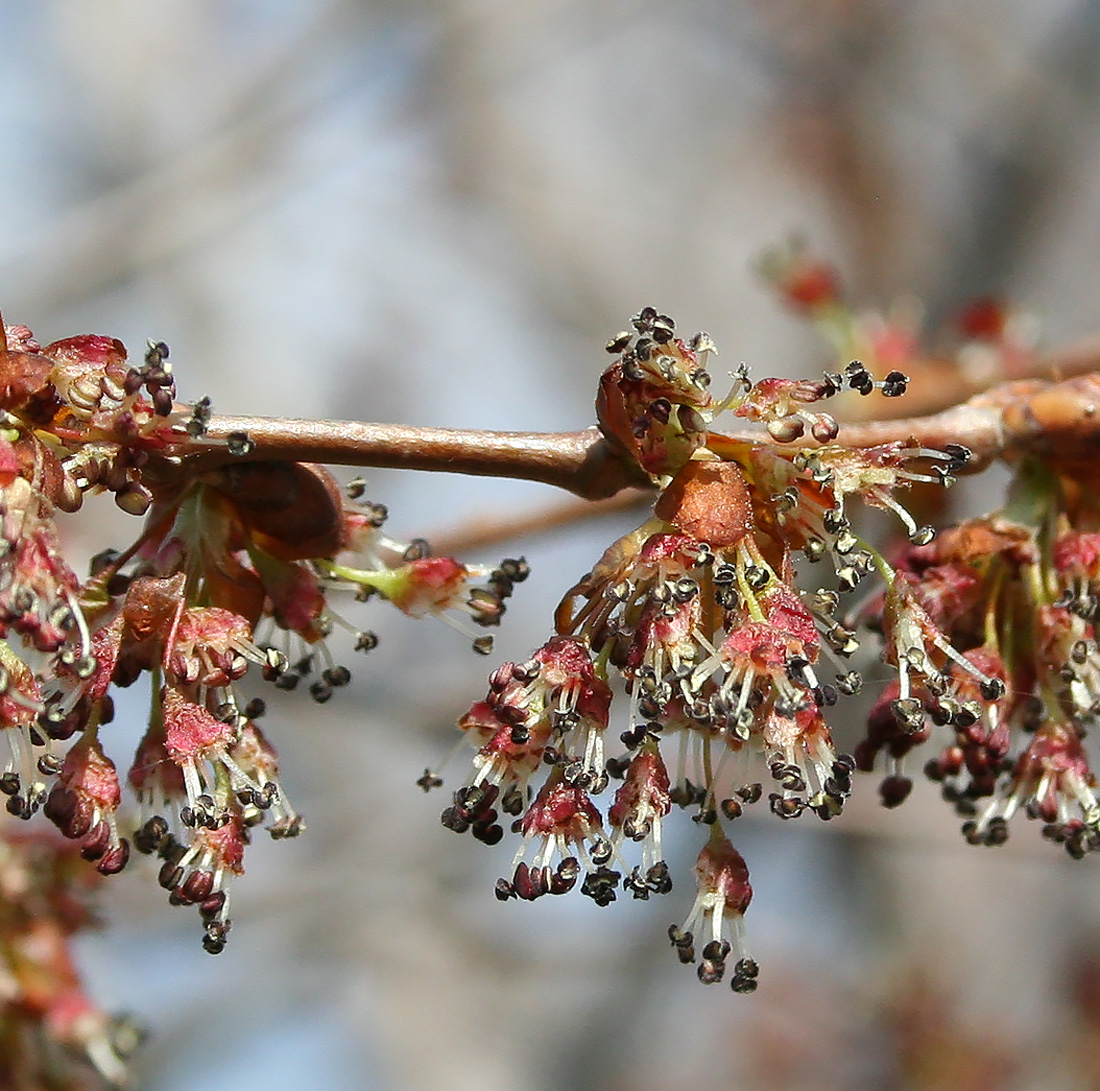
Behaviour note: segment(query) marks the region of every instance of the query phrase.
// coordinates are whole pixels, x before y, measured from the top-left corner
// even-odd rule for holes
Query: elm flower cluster
[[[0,733],[0,823],[0,887],[6,860],[20,842],[16,823],[43,812],[65,839],[64,857],[87,860],[91,875],[118,874],[136,852],[157,860],[152,870],[173,905],[193,906],[200,916],[204,949],[218,954],[231,932],[230,891],[254,831],[263,826],[275,840],[297,836],[305,826],[284,788],[276,749],[260,725],[266,702],[243,689],[255,675],[283,691],[300,687],[321,704],[351,680],[329,638],[346,629],[357,652],[368,652],[378,643],[374,632],[353,626],[333,604],[377,597],[412,617],[455,615],[479,652],[488,653],[492,640],[474,631],[498,625],[514,586],[528,575],[522,558],[488,568],[433,555],[426,541],[401,542],[385,533],[386,509],[365,499],[361,480],[342,491],[328,472],[314,465],[248,460],[253,444],[244,433],[221,443],[221,466],[182,473],[177,448],[201,445],[211,413],[208,398],[189,406],[178,401],[167,346],[151,342],[142,365],[129,367],[121,342],[93,335],[40,345],[26,327],[0,325]],[[97,555],[88,578],[78,577],[65,558],[56,518],[99,493],[110,493],[121,510],[145,519],[130,547]],[[151,698],[147,728],[128,767],[111,750],[114,689],[148,678]],[[64,1016],[58,1008],[57,1043],[84,1042],[84,1053],[109,1081],[122,1077],[107,1047],[104,1019],[78,1009],[76,993]],[[0,937],[0,982],[20,981],[32,924]],[[57,931],[56,988],[69,988],[63,929]],[[16,1015],[0,1009],[0,1039],[11,1041]]]
[[[844,596],[871,574],[885,580],[892,621],[885,660],[899,665],[905,690],[895,703],[904,707],[928,663],[944,660],[988,691],[994,682],[979,666],[964,659],[922,614],[907,582],[853,529],[849,509],[853,500],[894,513],[911,542],[928,543],[933,533],[913,520],[898,495],[915,481],[948,484],[969,453],[958,445],[941,452],[897,442],[859,451],[839,444],[837,423],[820,405],[845,391],[894,397],[904,394],[907,378],[895,370],[878,379],[858,361],[819,380],[766,379],[754,384],[741,367],[726,398],[711,397],[707,360],[717,351],[706,333],[681,340],[671,319],[647,307],[606,347],[616,358],[602,378],[596,413],[608,444],[647,473],[659,492],[650,519],[611,545],[591,570],[566,595],[556,613],[556,633],[525,664],[506,663],[491,675],[489,691],[458,723],[475,752],[472,773],[443,814],[443,824],[492,844],[504,838],[503,812],[522,841],[496,896],[528,900],[579,889],[602,906],[623,890],[640,899],[670,891],[676,876],[663,851],[663,830],[673,806],[688,812],[708,837],[694,869],[697,892],[693,907],[668,935],[681,961],[695,964],[705,984],[728,978],[735,992],[755,989],[758,969],[747,949],[741,919],[751,900],[748,869],[724,829],[757,801],[786,821],[808,813],[827,821],[842,813],[858,759],[837,749],[827,720],[832,707],[862,685],[850,662],[860,643],[839,609]],[[836,588],[803,589],[795,579],[798,558],[831,567]],[[726,413],[765,426],[760,436],[729,436],[713,430],[714,419]],[[626,690],[626,730],[608,730],[615,681]]]
[[[1094,489],[1078,477],[1080,467],[1044,467],[1029,462],[1018,467],[1007,507],[997,515],[968,521],[941,534],[933,543],[910,547],[901,559],[893,599],[888,594],[878,608],[882,627],[902,633],[898,684],[880,700],[867,737],[856,752],[859,767],[870,769],[881,752],[893,766],[884,785],[884,801],[897,804],[907,794],[909,779],[901,776],[900,761],[916,744],[929,740],[939,751],[923,768],[963,820],[962,832],[970,844],[997,846],[1008,838],[1011,820],[1020,812],[1041,824],[1043,835],[1077,859],[1100,848],[1100,799],[1087,737],[1100,715],[1100,656],[1095,625],[1100,612],[1100,539]]]
[[[887,637],[887,660],[898,672],[871,709],[866,735],[854,751],[859,769],[883,768],[881,796],[886,806],[900,805],[911,791],[911,753],[926,743],[938,751],[923,767],[964,821],[962,834],[973,845],[999,845],[1008,838],[1010,821],[1020,812],[1042,824],[1044,835],[1078,858],[1100,847],[1100,815],[1088,735],[1100,710],[1100,660],[1096,653],[1097,583],[1096,536],[1099,525],[1093,451],[1051,446],[1042,466],[1031,460],[1017,466],[1004,510],[943,531],[933,543],[930,531],[910,525],[910,547],[899,557],[897,577],[869,617]],[[913,369],[932,388],[945,381],[960,393],[982,387],[991,375],[1012,378],[1034,369],[1036,323],[1027,313],[995,299],[976,299],[957,315],[953,349],[945,359],[921,351],[913,312],[898,307],[891,314],[856,313],[845,300],[838,272],[797,243],[767,254],[761,269],[787,304],[814,322],[832,344],[839,360],[856,354],[877,370]],[[1035,430],[1093,412],[1096,378],[1083,376],[1006,408],[1006,424]],[[943,452],[954,461],[928,467],[947,482],[961,454],[948,443]],[[886,495],[868,501],[889,507]]]

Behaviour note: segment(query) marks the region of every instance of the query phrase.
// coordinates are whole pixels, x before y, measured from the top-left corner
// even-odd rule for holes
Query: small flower
[[[0,792],[8,797],[6,810],[20,818],[29,819],[46,800],[46,787],[35,752],[37,720],[43,706],[39,682],[27,664],[14,653],[7,642],[0,641],[0,730],[3,734],[8,754],[1,760]],[[44,768],[56,768],[56,758],[51,754]]]
[[[606,866],[613,854],[611,842],[604,836],[600,814],[593,804],[586,790],[568,783],[560,770],[555,770],[540,790],[519,823],[524,840],[513,863],[511,880],[499,879],[496,888],[497,897],[502,900],[514,897],[532,901],[546,893],[564,894],[573,888],[582,869],[586,872],[581,891],[602,906],[614,901],[620,874]],[[523,859],[531,843],[537,845],[530,865]]]
[[[671,890],[672,883],[662,850],[662,822],[671,809],[670,780],[658,747],[653,737],[648,739],[631,759],[625,771],[623,783],[617,791],[608,813],[608,822],[613,831],[611,840],[614,851],[619,855],[625,839],[642,843],[641,864],[631,870],[623,885],[638,899],[647,899],[650,893],[664,894]]]
[[[797,817],[807,806],[825,821],[840,813],[851,790],[851,774],[855,761],[846,755],[837,755],[828,727],[817,704],[809,703],[785,715],[775,710],[765,723],[761,735],[769,769],[782,790],[769,796],[772,812],[783,818]]]
[[[500,791],[505,791],[505,800],[517,798],[543,763],[551,765],[572,785],[599,793],[607,785],[607,775],[603,770],[603,734],[607,726],[611,695],[607,684],[596,675],[587,649],[577,639],[555,636],[524,664],[506,663],[492,673],[487,701],[475,703],[459,723],[478,749],[474,759],[475,772],[466,786],[455,793],[454,805],[443,813],[443,823],[459,833],[471,828],[478,838],[499,840],[498,826],[487,816]]]
[[[0,534],[4,547],[0,563],[0,635],[15,633],[44,653],[56,652],[75,630],[86,637],[77,600],[79,581],[63,558],[50,502],[21,475],[0,488]]]
[[[760,260],[759,269],[765,278],[773,283],[783,302],[795,310],[811,314],[826,312],[839,306],[841,297],[841,279],[836,267],[812,255],[802,240],[794,239],[785,246],[770,249]]]
[[[694,867],[697,884],[697,895],[688,916],[680,927],[670,926],[668,936],[681,962],[686,964],[696,962],[696,943],[702,943],[698,977],[705,984],[716,984],[724,977],[727,963],[732,957],[734,965],[731,981],[732,991],[746,993],[754,992],[757,986],[758,966],[745,951],[743,916],[751,901],[753,893],[745,860],[716,825],[707,843],[699,854]]]
[[[1100,848],[1100,805],[1096,793],[1096,780],[1083,747],[1079,731],[1070,723],[1047,722],[1016,761],[1008,785],[977,819],[964,824],[963,833],[972,844],[997,845],[1007,840],[1009,820],[1022,808],[1029,817],[1044,822],[1044,836],[1064,845],[1069,855],[1079,858]]]
[[[1041,668],[1051,676],[1052,685],[1066,714],[1083,721],[1100,713],[1100,658],[1097,654],[1094,625],[1064,606],[1046,605],[1038,608],[1035,621],[1036,637],[1036,657]]]
[[[174,837],[188,837],[181,813],[188,804],[187,789],[181,767],[169,757],[165,744],[165,731],[162,717],[157,717],[139,743],[128,773],[128,781],[138,804],[134,847],[144,854],[151,854],[159,849],[172,832]]]
[[[254,821],[268,821],[268,830],[272,838],[277,840],[296,836],[305,829],[305,823],[289,802],[280,783],[277,752],[255,723],[246,723],[241,728],[239,734],[222,759],[229,769],[231,781],[246,825],[252,825]]]
[[[1086,621],[1096,621],[1100,599],[1100,533],[1067,529],[1056,538],[1051,547],[1051,561],[1064,592],[1058,604],[1066,607]]]
[[[898,692],[890,708],[901,726],[908,731],[919,731],[924,719],[923,703],[915,688],[921,687],[933,705],[941,710],[946,722],[963,720],[972,724],[981,714],[981,703],[974,697],[963,692],[970,684],[961,687],[957,679],[967,676],[978,685],[983,700],[993,700],[1004,692],[1003,682],[981,670],[978,660],[969,659],[954,648],[949,638],[936,624],[920,602],[915,581],[903,573],[897,573],[886,593],[883,614],[885,648],[882,659],[898,668]]]
[[[188,846],[173,841],[160,849],[164,861],[159,874],[160,885],[170,891],[170,903],[178,905],[197,905],[204,924],[203,948],[210,954],[219,954],[224,948],[231,925],[229,914],[229,889],[232,877],[243,873],[243,858],[247,832],[239,816],[234,815],[216,828],[197,828]]]
[[[217,793],[217,769],[219,765],[229,772],[224,759],[237,734],[235,726],[224,720],[218,720],[204,708],[186,699],[177,688],[165,686],[160,693],[161,714],[164,725],[164,746],[168,756],[181,769],[187,794],[187,805],[181,812],[181,820],[185,826],[216,828],[228,820],[227,801],[223,793]],[[207,771],[208,764],[214,767],[214,775]],[[219,802],[217,794],[224,797]]]
[[[121,790],[115,765],[105,754],[97,737],[89,732],[69,749],[59,775],[45,803],[44,812],[65,836],[81,842],[81,854],[85,859],[96,861],[97,870],[104,874],[112,874],[122,870],[129,858],[130,844],[119,833],[117,813],[121,803]]]
[[[808,427],[813,438],[820,443],[826,443],[837,437],[838,427],[836,420],[828,413],[811,413],[804,407],[835,395],[843,388],[834,376],[828,376],[822,381],[769,378],[751,385],[742,397],[736,399],[734,414],[747,420],[764,422],[771,437],[779,442],[788,443],[803,437]]]
[[[646,473],[657,479],[673,475],[704,444],[712,401],[707,389],[711,378],[706,370],[707,358],[717,350],[708,335],[699,332],[689,343],[675,337],[673,320],[647,307],[632,319],[633,332],[622,332],[605,347],[620,358],[602,375],[597,401],[597,419],[602,433],[611,444],[629,454]]]
[[[1000,774],[1012,765],[1007,761],[1012,742],[1012,720],[1017,702],[1009,693],[1005,666],[999,655],[984,647],[965,653],[965,658],[1001,687],[1001,695],[990,697],[972,675],[953,666],[951,670],[958,702],[944,708],[942,700],[931,712],[937,720],[949,719],[955,730],[955,742],[925,766],[925,773],[930,779],[942,783],[944,798],[955,805],[959,813],[973,814],[974,801],[994,794]],[[971,719],[975,707],[978,711],[977,718]]]
[[[454,614],[466,614],[478,627],[498,626],[515,584],[526,578],[529,569],[522,558],[504,560],[499,567],[465,565],[450,557],[418,556],[421,547],[412,544],[402,551],[403,563],[390,567],[382,559],[396,544],[383,537],[380,542],[370,543],[364,551],[379,566],[369,570],[331,561],[323,566],[332,586],[355,589],[364,598],[376,592],[410,617],[438,616],[471,639],[474,650],[487,655],[492,649],[492,637],[477,635],[455,619]]]

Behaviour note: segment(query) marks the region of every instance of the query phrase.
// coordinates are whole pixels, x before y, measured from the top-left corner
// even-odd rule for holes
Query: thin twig
[[[506,513],[496,518],[487,517],[483,514],[456,527],[430,535],[432,546],[439,553],[450,555],[464,555],[515,540],[529,541],[534,536],[551,533],[581,522],[588,523],[603,516],[614,515],[652,504],[655,492],[629,489],[607,499],[596,501],[571,499],[528,512],[517,514]]]
[[[180,477],[240,461],[289,461],[422,470],[530,480],[563,488],[587,500],[606,499],[629,487],[652,488],[647,476],[603,439],[596,428],[564,433],[529,433],[450,429],[367,423],[219,416],[211,418],[204,437],[181,440],[166,452],[170,459],[163,470]],[[857,448],[898,441],[942,449],[947,443],[962,444],[974,453],[965,471],[976,472],[995,459],[1037,455],[1065,465],[1093,462],[1100,454],[1100,375],[1090,374],[1056,383],[1033,380],[1004,384],[957,406],[929,416],[845,424],[837,442]],[[711,434],[707,446],[720,455],[748,442],[756,444],[770,442],[763,432],[729,435]],[[227,443],[234,437],[247,437],[246,453],[240,454],[241,445]]]
[[[244,458],[250,461],[295,461],[354,466],[411,469],[530,480],[560,487],[589,500],[603,499],[631,486],[648,486],[648,478],[613,451],[594,427],[579,432],[549,433],[483,431],[351,422],[214,416],[201,440],[181,441],[169,453],[183,458],[187,472],[199,472]],[[224,443],[235,434],[249,437],[248,454],[231,456]]]

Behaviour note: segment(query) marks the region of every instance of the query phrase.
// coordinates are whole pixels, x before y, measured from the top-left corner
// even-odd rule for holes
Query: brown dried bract
[[[250,534],[266,552],[284,561],[334,556],[343,546],[343,499],[335,480],[322,466],[305,463],[273,462],[254,462],[226,466],[205,475],[204,481],[232,503]]]
[[[691,537],[720,549],[735,545],[752,529],[754,522],[752,503],[747,481],[740,467],[728,462],[695,460],[686,463],[662,494],[654,509],[657,516]]]

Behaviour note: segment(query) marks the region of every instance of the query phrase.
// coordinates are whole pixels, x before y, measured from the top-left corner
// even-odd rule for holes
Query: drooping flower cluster
[[[354,628],[332,605],[335,596],[384,599],[411,617],[458,615],[476,650],[487,654],[492,641],[467,626],[495,627],[515,584],[528,574],[523,560],[506,561],[498,568],[467,566],[449,557],[433,557],[426,541],[401,542],[385,534],[386,509],[363,500],[363,482],[352,482],[345,497],[327,471],[314,465],[252,461],[248,435],[232,434],[222,447],[223,460],[199,474],[182,472],[175,449],[203,438],[210,415],[209,401],[178,403],[166,345],[152,343],[141,367],[129,367],[120,342],[97,336],[71,338],[41,347],[25,327],[0,327],[0,733],[0,791],[5,797],[0,857],[13,845],[15,822],[42,812],[102,876],[120,872],[135,849],[159,860],[159,879],[172,904],[198,907],[206,951],[222,951],[230,929],[230,883],[240,873],[252,830],[263,825],[276,840],[296,835],[305,827],[283,788],[276,751],[258,723],[266,704],[241,692],[249,670],[286,691],[304,682],[315,702],[325,702],[351,678],[328,643],[335,627],[351,630],[357,652],[374,648],[375,634]],[[80,579],[64,559],[55,519],[58,511],[75,511],[87,495],[108,492],[127,513],[145,516],[143,528],[129,549],[100,553],[87,580]],[[111,755],[112,687],[131,685],[144,675],[152,681],[149,726],[125,775]],[[17,943],[0,949],[0,982],[19,975]],[[7,1016],[0,1015],[0,1038],[7,1040]]]
[[[523,841],[496,894],[526,900],[579,887],[602,906],[623,889],[640,899],[671,890],[674,875],[662,852],[663,825],[674,804],[710,831],[695,868],[697,897],[685,921],[668,933],[681,961],[695,962],[706,984],[729,977],[735,992],[755,989],[757,968],[746,949],[740,920],[751,898],[747,866],[722,829],[763,797],[774,814],[788,820],[809,812],[827,821],[840,813],[851,789],[856,757],[838,751],[826,719],[829,708],[861,686],[849,661],[859,645],[840,613],[841,597],[873,572],[887,583],[887,661],[899,665],[899,691],[891,708],[908,711],[916,685],[949,663],[957,675],[943,684],[959,704],[970,689],[999,694],[999,680],[982,661],[958,654],[921,606],[910,585],[853,528],[849,507],[853,500],[894,513],[912,543],[930,542],[932,530],[917,525],[897,495],[912,482],[948,483],[970,454],[957,444],[941,452],[899,442],[858,450],[837,443],[838,425],[818,404],[846,390],[894,398],[905,392],[906,377],[895,370],[878,379],[858,361],[817,381],[769,379],[753,384],[742,367],[727,398],[712,399],[705,360],[716,351],[707,334],[678,339],[672,320],[648,307],[606,347],[617,358],[604,376],[596,409],[607,442],[649,474],[659,493],[650,519],[609,547],[591,571],[567,593],[556,615],[557,633],[524,664],[506,664],[493,673],[488,694],[458,724],[475,750],[474,772],[442,816],[445,825],[493,844],[504,836],[498,812],[510,814]],[[629,698],[621,752],[608,754],[611,681],[618,675]],[[802,589],[795,581],[798,555],[810,562],[828,560],[837,588]],[[760,438],[721,435],[711,425],[723,411],[766,427]],[[601,807],[599,799],[613,780],[621,782]]]
[[[910,547],[900,561],[894,596],[888,595],[878,609],[884,626],[904,629],[897,685],[881,699],[867,738],[856,753],[860,767],[871,769],[879,752],[889,753],[895,766],[883,789],[886,803],[900,802],[908,792],[908,777],[901,778],[898,765],[912,745],[930,738],[942,744],[937,756],[927,761],[925,771],[964,820],[963,834],[972,844],[997,845],[1007,840],[1010,822],[1019,811],[1042,824],[1044,835],[1078,858],[1100,847],[1100,798],[1085,738],[1100,714],[1100,663],[1095,626],[1100,609],[1100,539],[1094,493],[1068,475],[1030,463],[1019,467],[1008,505],[1000,515],[966,521],[925,545]]]

